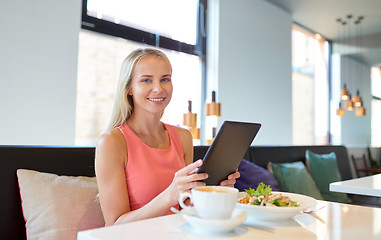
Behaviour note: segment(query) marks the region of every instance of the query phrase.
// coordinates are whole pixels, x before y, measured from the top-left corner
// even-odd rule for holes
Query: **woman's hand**
[[[208,178],[208,176],[206,173],[202,173],[198,174],[197,173],[198,168],[204,163],[201,159],[197,161],[190,164],[176,172],[173,180],[171,184],[166,190],[170,194],[170,198],[173,205],[177,204],[180,194],[187,191],[190,191],[190,189],[201,186],[205,186],[205,183],[201,181]]]
[[[222,181],[220,184],[220,186],[223,186],[234,187],[235,182],[236,184],[236,179],[240,177],[240,174],[237,169],[236,172],[229,175],[227,179]]]

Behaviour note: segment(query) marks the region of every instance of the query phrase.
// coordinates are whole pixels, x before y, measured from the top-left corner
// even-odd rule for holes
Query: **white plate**
[[[264,206],[250,205],[239,203],[235,204],[237,208],[249,212],[249,218],[254,218],[260,220],[283,220],[291,218],[296,215],[300,213],[304,210],[311,208],[317,204],[317,200],[311,197],[299,194],[284,192],[272,192],[274,193],[281,194],[289,197],[293,201],[299,202],[300,206],[298,207],[274,207]],[[246,196],[246,192],[239,192],[239,198]]]
[[[230,219],[204,219],[197,216],[192,212],[181,210],[181,214],[186,221],[194,228],[198,231],[205,233],[212,234],[219,234],[229,232],[233,230],[245,221],[248,216],[248,214],[246,211],[235,209]]]

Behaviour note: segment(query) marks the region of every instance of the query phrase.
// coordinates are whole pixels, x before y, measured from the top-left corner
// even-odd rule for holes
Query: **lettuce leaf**
[[[256,190],[251,188],[247,189],[245,189],[245,191],[247,194],[248,195],[251,197],[253,197],[255,194]]]
[[[271,185],[266,185],[262,182],[260,183],[259,183],[257,188],[256,190],[251,188],[247,189],[245,189],[245,191],[248,195],[252,197],[254,196],[258,197],[262,195],[265,196],[270,195],[270,194],[272,190],[270,186]]]
[[[270,194],[272,190],[273,189],[269,186],[271,185],[265,185],[262,181],[258,186],[256,192],[257,196],[263,195],[264,196],[270,195]]]

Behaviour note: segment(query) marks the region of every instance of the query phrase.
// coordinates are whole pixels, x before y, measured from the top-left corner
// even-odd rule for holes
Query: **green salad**
[[[266,185],[262,182],[261,181],[256,189],[248,188],[250,189],[245,189],[247,196],[241,198],[237,201],[240,203],[252,205],[266,206],[275,207],[298,207],[299,203],[295,201],[292,201],[289,197],[284,195],[280,193],[272,193],[272,189],[270,185]]]

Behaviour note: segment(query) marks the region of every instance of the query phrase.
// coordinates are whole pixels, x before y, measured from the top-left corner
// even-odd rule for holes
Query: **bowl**
[[[305,210],[309,209],[313,207],[317,204],[317,200],[311,197],[299,194],[294,193],[282,192],[271,192],[277,194],[281,194],[289,197],[293,201],[299,202],[299,207],[281,207],[265,206],[251,205],[239,203],[235,204],[237,208],[245,211],[249,214],[249,217],[259,220],[269,220],[273,221],[289,219]],[[239,198],[246,196],[248,195],[244,192],[239,192]]]

